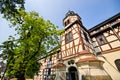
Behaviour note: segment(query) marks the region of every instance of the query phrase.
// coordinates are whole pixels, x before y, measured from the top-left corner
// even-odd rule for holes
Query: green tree
[[[15,17],[15,13],[17,13],[17,11],[19,8],[24,9],[24,6],[25,0],[0,0],[0,13],[4,15],[3,16],[7,19],[13,17]]]
[[[6,67],[8,67],[8,64],[15,59],[13,59],[14,55],[13,48],[15,48],[15,43],[14,45],[13,41],[8,40],[10,41],[6,41],[2,44],[4,45],[0,45],[0,49],[2,50],[2,54],[0,54],[1,60],[2,58],[4,62],[5,59],[7,62]],[[5,68],[4,74],[2,75],[5,75],[6,70]],[[1,77],[3,78],[4,76]]]
[[[8,19],[11,23],[12,25],[15,29],[17,33],[18,36],[19,34],[19,37],[16,41],[13,37],[9,40],[3,44],[4,47],[2,55],[1,53],[1,57],[7,55],[7,71],[6,69],[7,76],[12,77],[17,77],[18,79],[19,80],[25,80],[26,75],[27,76],[31,77],[35,76],[33,75],[39,72],[39,68],[41,64],[38,61],[38,59],[46,55],[50,51],[57,45],[59,45],[59,40],[58,35],[62,32],[59,30],[57,30],[57,26],[53,25],[50,21],[46,21],[35,12],[26,12],[23,10],[18,10],[19,14],[14,15],[17,17],[13,17],[9,19]],[[5,47],[5,43],[9,46]],[[8,51],[10,52],[5,52]],[[9,41],[9,45],[8,43]]]

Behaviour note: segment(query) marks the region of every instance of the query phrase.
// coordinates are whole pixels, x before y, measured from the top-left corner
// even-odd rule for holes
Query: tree
[[[24,9],[24,6],[25,0],[0,0],[0,13],[3,14],[6,19],[13,17],[15,17],[15,15],[17,12],[17,11],[19,8]]]
[[[53,25],[50,21],[46,21],[41,17],[39,17],[38,13],[34,12],[28,12],[30,13],[23,11],[25,10],[18,10],[19,14],[16,14],[15,17],[10,18],[9,20],[16,31],[19,36],[19,38],[17,40],[14,38],[13,37],[8,40],[7,43],[8,46],[6,48],[5,46],[5,42],[3,45],[4,47],[2,47],[3,49],[3,54],[2,52],[1,57],[7,55],[7,71],[6,69],[7,76],[12,77],[17,77],[18,79],[19,80],[25,80],[25,78],[26,76],[33,77],[35,73],[38,73],[40,65],[41,65],[38,61],[39,58],[44,56],[58,44],[59,46],[59,42],[58,35],[62,32],[59,30],[57,30],[57,26]],[[8,51],[10,52],[5,52]],[[9,42],[9,45],[8,43]]]
[[[3,43],[4,44],[0,46],[1,51],[2,49],[2,54],[0,54],[0,57],[4,60],[2,61],[7,60],[7,65],[6,66],[7,68],[9,64],[12,60],[13,63],[14,58],[13,60],[14,54],[13,49],[15,46],[15,44],[13,44],[13,41],[6,41]],[[2,77],[3,78],[5,74],[6,70],[6,68]]]

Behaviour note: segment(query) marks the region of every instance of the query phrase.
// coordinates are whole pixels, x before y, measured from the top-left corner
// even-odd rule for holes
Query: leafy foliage
[[[57,30],[57,26],[53,25],[50,21],[46,21],[35,12],[26,12],[23,10],[18,10],[19,14],[15,14],[16,17],[13,17],[8,20],[11,22],[11,26],[13,26],[14,27],[16,31],[19,36],[20,37],[16,40],[12,37],[11,39],[6,42],[3,43],[3,54],[2,52],[1,57],[7,56],[7,71],[6,71],[8,76],[11,77],[22,77],[26,76],[33,77],[35,73],[37,73],[39,72],[39,68],[41,64],[38,61],[39,58],[48,54],[46,53],[51,50],[57,45],[59,45],[59,40],[58,36],[61,32],[61,30]]]
[[[25,0],[0,0],[0,13],[2,13],[6,19],[13,17],[15,17],[15,13],[17,13],[18,8],[24,9],[24,6]]]

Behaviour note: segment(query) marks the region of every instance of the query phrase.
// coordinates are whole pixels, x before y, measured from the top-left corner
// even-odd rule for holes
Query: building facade
[[[63,34],[60,37],[60,47],[57,51],[53,53],[49,53],[50,55],[39,60],[42,64],[41,68],[40,66],[40,71],[39,75],[35,75],[34,79],[37,80],[120,80],[120,13],[119,13],[112,17],[99,24],[92,28],[88,30],[84,27],[82,23],[81,18],[78,14],[73,12],[74,11],[68,11],[66,14],[65,18],[63,20],[64,30],[65,30]]]

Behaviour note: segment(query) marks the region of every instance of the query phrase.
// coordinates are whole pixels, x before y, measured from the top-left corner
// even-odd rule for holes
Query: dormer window
[[[64,23],[65,25],[66,26],[70,23],[69,19]]]
[[[65,37],[65,42],[68,43],[72,41],[72,32],[70,32],[66,34]]]

